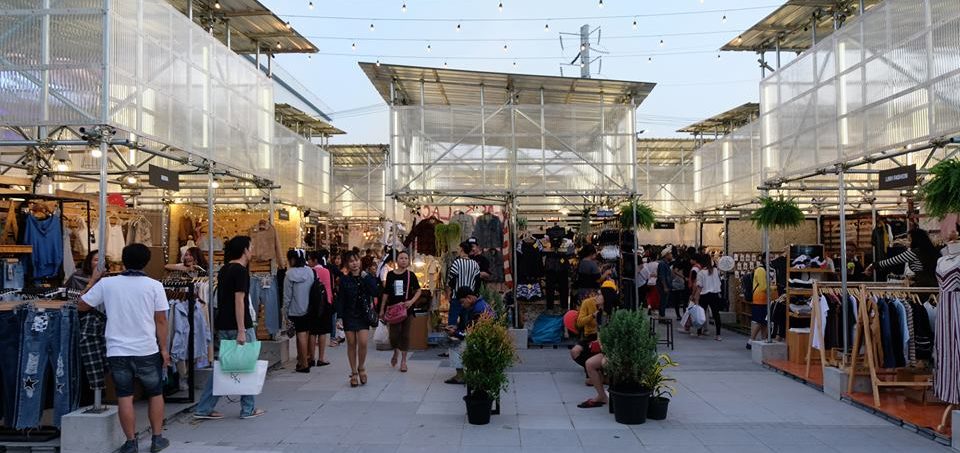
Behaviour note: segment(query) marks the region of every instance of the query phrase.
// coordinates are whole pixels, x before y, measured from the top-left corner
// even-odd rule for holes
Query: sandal
[[[358,383],[357,376],[359,376],[355,373],[350,375],[350,387],[354,388],[359,386],[359,381]]]
[[[208,414],[204,414],[194,413],[192,418],[199,420],[219,420],[224,418],[224,414],[217,412],[212,412]]]
[[[461,379],[456,378],[458,377],[453,377],[444,381],[444,383],[454,385],[465,385],[465,382]]]
[[[367,383],[367,375],[365,371],[365,369],[361,369],[359,370],[358,370],[360,382],[361,385],[366,385]]]
[[[266,411],[262,409],[255,409],[254,412],[248,415],[243,416],[243,415],[239,418],[243,419],[249,419],[258,417],[263,415],[267,412]]]
[[[402,363],[400,367],[400,372],[406,373],[408,370],[407,365],[406,363]]]
[[[322,361],[318,361],[315,366],[317,367],[321,367],[330,365],[331,363],[332,362]]]
[[[391,367],[396,367],[398,360],[398,358],[395,354],[391,359],[390,364],[391,362]]]
[[[607,403],[603,402],[597,401],[593,399],[589,399],[577,405],[578,408],[595,408],[602,407]]]

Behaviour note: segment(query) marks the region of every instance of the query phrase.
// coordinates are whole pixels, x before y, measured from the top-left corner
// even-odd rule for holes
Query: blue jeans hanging
[[[74,308],[66,308],[56,311],[27,308],[23,317],[21,336],[19,362],[20,377],[18,385],[17,414],[15,428],[20,429],[36,428],[39,424],[43,407],[43,397],[49,366],[53,374],[54,383],[53,400],[54,415],[53,422],[55,426],[60,426],[60,418],[75,409],[78,404],[78,367],[75,350],[76,346],[77,313]]]

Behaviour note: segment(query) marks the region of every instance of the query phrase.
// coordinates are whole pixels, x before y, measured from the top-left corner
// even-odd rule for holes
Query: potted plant
[[[655,214],[652,208],[645,203],[638,201],[631,203],[626,203],[620,206],[620,214],[619,218],[622,229],[627,230],[632,230],[634,226],[634,212],[636,212],[636,225],[642,229],[651,230],[655,223]]]
[[[493,401],[509,386],[506,370],[515,363],[516,353],[513,343],[505,325],[491,316],[484,316],[473,324],[467,331],[462,358],[464,370],[464,379],[469,393],[463,398],[467,407],[468,423],[478,425],[489,424]]]
[[[760,197],[760,207],[751,214],[750,219],[758,229],[766,228],[773,229],[782,229],[795,228],[803,224],[805,217],[798,204],[792,199],[765,197]]]
[[[923,183],[919,190],[919,197],[922,201],[925,212],[932,217],[940,219],[951,213],[960,212],[960,159],[949,159],[940,162],[931,169],[929,179]]]
[[[615,311],[609,322],[600,332],[600,339],[606,360],[604,371],[610,382],[610,398],[616,421],[623,424],[643,424],[647,417],[648,404],[652,389],[646,384],[645,379],[658,361],[656,353],[656,336],[651,330],[648,318],[642,312],[627,310]]]
[[[644,385],[651,389],[652,394],[649,401],[648,407],[647,418],[654,420],[662,420],[666,419],[670,398],[675,392],[675,388],[670,385],[675,379],[665,375],[664,370],[678,365],[669,355],[665,354],[659,355],[655,364],[647,374],[644,380]]]

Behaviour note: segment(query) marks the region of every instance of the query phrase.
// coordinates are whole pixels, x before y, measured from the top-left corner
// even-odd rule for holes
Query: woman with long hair
[[[720,271],[716,268],[712,258],[708,255],[700,254],[698,261],[702,269],[697,272],[696,285],[694,288],[694,299],[703,308],[705,312],[709,311],[710,315],[713,319],[716,327],[716,341],[722,341],[721,332],[720,306],[722,301],[720,293],[721,293]],[[706,324],[698,330],[697,335],[704,335]]]
[[[377,282],[373,276],[362,271],[360,258],[355,252],[349,252],[344,255],[344,261],[347,267],[347,273],[341,278],[338,292],[335,303],[338,320],[338,328],[344,329],[348,348],[347,354],[351,370],[350,381],[350,387],[356,387],[367,382],[367,376],[365,366],[368,344],[369,330],[371,326],[369,318],[369,311],[374,309],[372,305],[377,294]]]
[[[167,271],[181,272],[191,277],[195,277],[199,276],[201,272],[206,273],[207,269],[206,260],[204,259],[202,251],[197,247],[191,247],[186,250],[181,259],[181,263],[171,264],[164,265]]]
[[[915,227],[908,234],[910,238],[910,248],[904,252],[893,257],[871,264],[864,272],[868,274],[872,273],[873,268],[890,271],[901,269],[905,263],[914,274],[913,279],[913,286],[924,287],[937,287],[938,283],[935,275],[937,263],[940,256],[939,250],[935,247],[926,231]]]
[[[311,364],[311,356],[314,349],[312,331],[316,331],[319,323],[319,318],[311,315],[310,296],[311,288],[316,277],[314,271],[306,265],[306,258],[304,250],[289,250],[287,254],[288,268],[285,274],[283,285],[283,306],[286,307],[288,319],[293,322],[296,334],[297,354],[297,361],[296,372],[309,373]]]
[[[91,277],[92,277],[94,268],[98,259],[98,250],[94,250],[89,252],[83,261],[80,268],[76,270],[73,274],[69,276],[64,286],[68,289],[80,291],[84,290],[87,286]]]
[[[316,276],[323,286],[327,297],[319,307],[315,307],[319,318],[319,323],[316,330],[311,331],[311,339],[316,346],[319,352],[316,360],[312,359],[315,350],[313,346],[310,347],[311,365],[321,367],[331,364],[325,360],[325,352],[330,334],[334,332],[335,328],[335,320],[333,316],[333,303],[334,297],[333,278],[329,269],[322,265],[323,259],[323,253],[315,250],[308,253],[307,265],[314,270]]]
[[[411,327],[414,314],[413,307],[420,298],[421,290],[417,276],[409,270],[410,258],[408,252],[403,251],[396,253],[397,268],[387,273],[380,308],[380,318],[383,319],[388,308],[401,303],[406,307],[407,315],[402,322],[389,324],[390,342],[393,352],[390,366],[395,367],[400,355],[400,372],[407,372],[407,357],[409,348]]]

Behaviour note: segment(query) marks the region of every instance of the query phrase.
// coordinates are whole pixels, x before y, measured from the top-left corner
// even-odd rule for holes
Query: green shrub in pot
[[[617,421],[624,424],[640,424],[645,422],[648,402],[652,390],[647,384],[648,375],[657,364],[658,358],[656,351],[656,337],[651,328],[649,318],[641,312],[628,310],[621,310],[614,312],[609,323],[600,330],[600,339],[606,360],[604,371],[610,382],[611,401]]]

